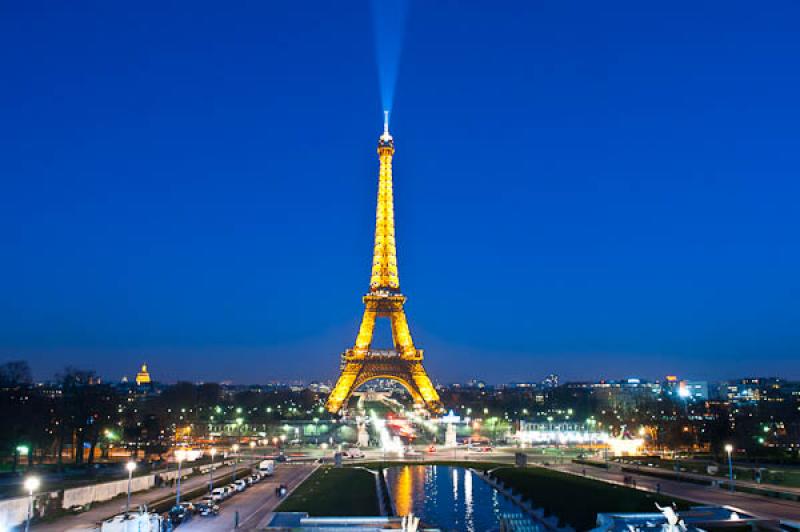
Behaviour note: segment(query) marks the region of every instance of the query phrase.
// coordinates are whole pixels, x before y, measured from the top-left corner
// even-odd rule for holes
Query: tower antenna
[[[384,134],[388,136],[389,130],[389,112],[388,110],[384,110]]]

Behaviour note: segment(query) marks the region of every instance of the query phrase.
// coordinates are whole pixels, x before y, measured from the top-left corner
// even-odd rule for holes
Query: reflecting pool
[[[444,531],[458,531],[485,532],[498,529],[501,515],[522,513],[519,507],[472,472],[463,468],[437,465],[412,465],[389,468],[387,472],[388,487],[398,515],[406,515],[413,512],[417,516],[428,526],[439,528]],[[531,527],[536,526],[531,519]]]

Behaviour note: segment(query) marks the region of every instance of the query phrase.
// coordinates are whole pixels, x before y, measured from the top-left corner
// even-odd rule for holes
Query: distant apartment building
[[[797,388],[796,383],[791,383],[779,378],[746,378],[737,380],[718,383],[718,393],[721,399],[735,405],[743,406],[756,404],[764,402],[779,403],[791,398],[793,393]]]

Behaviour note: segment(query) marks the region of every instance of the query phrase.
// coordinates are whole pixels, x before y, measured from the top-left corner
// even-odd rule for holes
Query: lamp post
[[[25,456],[27,459],[27,465],[30,470],[31,466],[31,458],[29,454],[30,449],[28,445],[20,445],[16,447],[16,454],[20,457]],[[16,467],[16,462],[15,465]]]
[[[26,523],[25,528],[25,532],[28,532],[30,527],[30,522],[32,518],[33,512],[33,495],[34,491],[38,489],[40,485],[40,481],[38,477],[32,476],[26,479],[24,483],[24,488],[28,491],[29,495],[29,502],[28,506]]]
[[[126,511],[126,515],[130,511],[131,493],[132,474],[136,467],[136,463],[133,461],[129,461],[125,466],[128,473],[127,496]]]
[[[175,450],[175,457],[178,463],[177,476],[176,501],[176,506],[180,504],[181,488],[181,470],[182,462],[186,457],[186,452],[182,450]]]
[[[211,459],[211,463],[209,471],[209,493],[213,492],[213,478],[214,462],[214,458],[216,453],[216,449],[212,447],[209,452]]]
[[[237,471],[236,471],[238,463],[238,452],[240,448],[239,444],[233,444],[231,448],[234,454],[233,477],[232,476],[234,484],[236,481],[236,475]]]
[[[724,448],[727,454],[728,459],[729,473],[729,489],[732,493],[734,490],[734,479],[732,465],[732,460],[733,444],[726,444]]]
[[[250,441],[249,445],[251,450],[251,459],[255,461],[255,452],[256,442],[254,441]]]

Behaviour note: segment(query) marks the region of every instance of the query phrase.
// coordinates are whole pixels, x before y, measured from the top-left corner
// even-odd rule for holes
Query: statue
[[[360,419],[357,426],[357,443],[358,447],[363,448],[369,447],[369,436],[368,432],[366,428],[366,423]]]
[[[667,525],[662,528],[666,531],[673,532],[686,531],[687,529],[683,521],[679,519],[679,518],[673,506],[666,506],[662,507],[657,503],[655,503],[656,507],[661,511],[667,521]]]
[[[457,445],[456,428],[454,423],[450,422],[446,424],[445,439],[445,447],[456,447]]]

